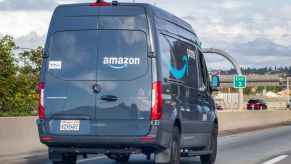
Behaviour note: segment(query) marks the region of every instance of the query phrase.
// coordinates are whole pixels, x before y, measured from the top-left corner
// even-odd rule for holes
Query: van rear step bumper
[[[126,148],[122,149],[112,148],[108,149],[102,148],[68,148],[70,147],[64,148],[53,147],[48,149],[50,154],[53,153],[53,154],[55,153],[60,154],[64,153],[81,154],[116,154],[120,153],[121,154],[138,154],[143,153],[143,150],[140,148]]]
[[[63,152],[79,154],[95,154],[116,153],[139,153],[145,150],[156,151],[160,151],[166,149],[157,142],[155,137],[107,137],[85,136],[52,136],[52,140],[46,142],[42,141],[42,143],[46,144],[49,148],[49,152]]]

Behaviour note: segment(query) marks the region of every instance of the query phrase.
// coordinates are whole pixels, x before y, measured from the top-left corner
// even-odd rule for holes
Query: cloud
[[[288,47],[277,44],[270,40],[263,38],[258,38],[253,41],[241,44],[233,45],[234,46],[230,48],[230,51],[235,52],[240,52],[238,53],[243,54],[246,56],[251,56],[278,57],[284,56],[286,57],[290,57],[291,60],[291,46]]]
[[[4,1],[0,1],[0,11],[6,11],[27,10],[50,10],[54,9],[57,5],[56,1],[54,0],[2,0]]]
[[[181,0],[177,1],[159,0],[136,0],[136,2],[147,2],[158,6],[184,19],[191,24],[202,41],[204,47],[220,48],[230,53],[243,65],[256,66],[260,67],[272,64],[273,65],[279,64],[283,65],[290,64],[291,53],[291,13],[291,2],[286,1],[260,0],[249,1],[241,0],[222,0],[218,1],[208,0]],[[0,0],[0,33],[12,35],[16,39],[18,43],[24,46],[32,46],[43,45],[44,40],[49,24],[52,12],[56,5],[66,3],[88,3],[95,0],[4,0]],[[210,61],[214,66],[227,65],[225,61],[220,58],[211,57]],[[131,0],[118,0],[121,2],[131,2]]]
[[[250,42],[228,44],[222,41],[221,44],[216,44],[217,48],[222,49],[227,52],[231,55],[237,60],[240,65],[245,66],[258,67],[273,66],[277,65],[278,66],[290,66],[291,60],[291,46],[284,46],[277,44],[271,40],[263,38],[258,38]],[[211,56],[207,55],[206,59],[207,63],[211,68],[216,69],[220,68],[227,69],[232,68],[227,61],[217,57],[218,55]]]
[[[52,12],[46,11],[18,11],[14,12],[4,11],[0,11],[0,33],[5,34],[11,35],[16,38],[30,33],[33,32],[37,33],[39,35],[44,35],[48,30],[48,28]]]
[[[223,8],[228,9],[235,9],[244,7],[248,7],[252,5],[251,4],[250,2],[242,1],[236,1],[230,0],[232,1],[228,1],[222,2],[220,6]]]
[[[44,46],[45,39],[45,35],[38,35],[37,33],[33,32],[32,32],[28,34],[15,39],[15,42],[17,46],[25,48],[36,48],[40,46]]]

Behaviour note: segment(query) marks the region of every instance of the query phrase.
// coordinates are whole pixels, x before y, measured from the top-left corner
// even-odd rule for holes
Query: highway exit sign
[[[247,84],[247,80],[246,76],[242,75],[235,75],[233,78],[233,84],[234,88],[240,89],[241,88],[246,88]]]

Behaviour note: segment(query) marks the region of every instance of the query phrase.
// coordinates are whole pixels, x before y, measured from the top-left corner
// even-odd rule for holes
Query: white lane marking
[[[79,160],[78,161],[79,163],[88,162],[88,161],[97,160],[105,158],[105,156],[99,156],[95,157],[85,159]]]
[[[264,164],[274,164],[279,162],[287,158],[289,156],[287,155],[283,155],[279,156],[273,159],[263,163]]]

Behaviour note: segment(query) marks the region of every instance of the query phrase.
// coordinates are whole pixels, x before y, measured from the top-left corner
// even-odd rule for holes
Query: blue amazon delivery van
[[[87,157],[87,154],[103,154],[117,162],[127,162],[132,154],[145,154],[149,160],[154,153],[154,163],[164,163],[179,164],[182,157],[200,156],[202,164],[211,164],[215,162],[217,147],[218,119],[216,113],[206,64],[202,53],[200,41],[188,23],[165,11],[149,4],[125,3],[119,3],[115,1],[111,3],[101,1],[97,3],[60,5],[54,11],[47,36],[43,57],[43,62],[41,72],[41,81],[38,86],[40,92],[38,128],[41,142],[48,146],[49,159],[55,164],[75,164],[79,157]]]

